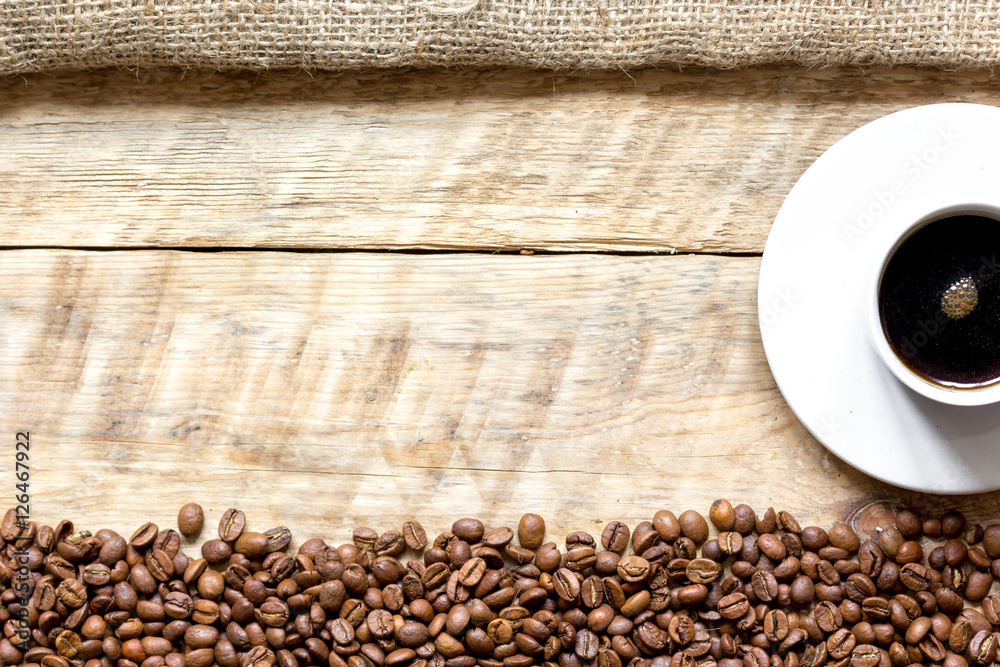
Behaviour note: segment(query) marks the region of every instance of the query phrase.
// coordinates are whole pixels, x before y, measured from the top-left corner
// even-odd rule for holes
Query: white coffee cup
[[[905,385],[922,396],[942,403],[960,406],[978,406],[1000,402],[1000,376],[990,383],[971,387],[952,387],[936,383],[915,372],[904,363],[890,345],[882,324],[879,302],[879,295],[883,276],[891,258],[904,242],[920,229],[943,218],[961,214],[975,215],[995,219],[1000,225],[1000,207],[977,203],[965,203],[939,208],[918,219],[902,233],[878,251],[872,278],[866,292],[868,320],[871,340],[879,356],[893,374]],[[983,266],[983,270],[993,271],[991,279],[1000,280],[994,268]]]

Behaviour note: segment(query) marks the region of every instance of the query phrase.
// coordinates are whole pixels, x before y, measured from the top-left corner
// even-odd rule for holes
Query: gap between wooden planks
[[[805,524],[828,525],[873,500],[904,501],[937,511],[955,505],[976,518],[997,517],[1000,493],[945,500],[901,492],[858,473],[828,453],[800,427],[775,388],[759,342],[755,302],[757,259],[707,256],[614,257],[580,254],[529,257],[449,253],[426,256],[338,253],[10,250],[0,253],[0,433],[32,432],[32,516],[50,524],[68,515],[82,528],[109,526],[128,535],[143,519],[171,527],[183,502],[202,501],[212,526],[226,506],[241,506],[257,529],[288,524],[300,539],[316,535],[343,542],[360,523],[388,530],[414,515],[436,534],[462,515],[481,516],[493,524],[513,524],[524,510],[543,513],[556,540],[575,528],[599,532],[602,523],[619,517],[635,524],[660,508],[707,510],[717,496],[791,511]]]
[[[172,71],[71,73],[0,79],[0,243],[8,247],[192,246],[402,249],[447,249],[759,253],[783,198],[810,163],[842,136],[876,118],[908,106],[945,101],[999,103],[1000,86],[985,73],[769,69],[734,72],[644,72],[566,76],[534,71],[384,71],[339,75],[327,73],[211,74]]]

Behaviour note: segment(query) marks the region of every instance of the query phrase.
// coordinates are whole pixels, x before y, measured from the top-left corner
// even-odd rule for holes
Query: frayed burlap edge
[[[302,68],[308,70],[411,66],[509,66],[554,69],[626,69],[673,65],[737,68],[780,63],[807,66],[929,66],[950,69],[990,68],[999,60],[998,2],[980,0],[845,2],[841,0],[777,2],[766,0],[522,0],[414,0],[409,2],[328,0],[0,0],[0,74],[79,68],[175,66],[220,69]]]

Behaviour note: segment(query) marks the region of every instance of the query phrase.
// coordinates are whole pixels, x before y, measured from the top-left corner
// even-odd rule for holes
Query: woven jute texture
[[[513,66],[558,69],[633,69],[645,66],[696,65],[729,69],[766,64],[890,66],[913,65],[947,68],[992,68],[1000,55],[999,0],[451,0],[0,0],[0,74],[68,68],[174,66],[219,69],[303,68],[308,70],[411,66]]]

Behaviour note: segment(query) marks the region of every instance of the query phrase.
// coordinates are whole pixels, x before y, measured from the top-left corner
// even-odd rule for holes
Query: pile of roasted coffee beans
[[[516,527],[487,527],[479,519],[458,519],[448,531],[430,539],[416,520],[384,532],[358,527],[350,543],[334,547],[315,537],[288,553],[292,535],[284,526],[258,533],[247,529],[244,512],[231,508],[220,519],[217,538],[203,542],[199,559],[183,554],[181,534],[146,522],[128,538],[106,529],[91,533],[63,520],[56,528],[20,522],[12,509],[0,524],[3,637],[0,650],[2,664],[53,667],[307,667],[673,667],[678,666],[817,667],[824,664],[864,667],[937,663],[951,667],[994,664],[1000,633],[1000,598],[990,591],[1000,571],[1000,525],[971,526],[956,512],[923,519],[905,509],[866,542],[847,524],[802,527],[788,512],[763,511],[719,499],[708,512],[717,537],[701,513],[661,511],[632,528],[619,520],[605,524],[600,535],[573,531],[561,544],[547,542],[544,519],[525,513]],[[202,507],[189,503],[178,514],[179,532],[196,538],[206,521]]]

